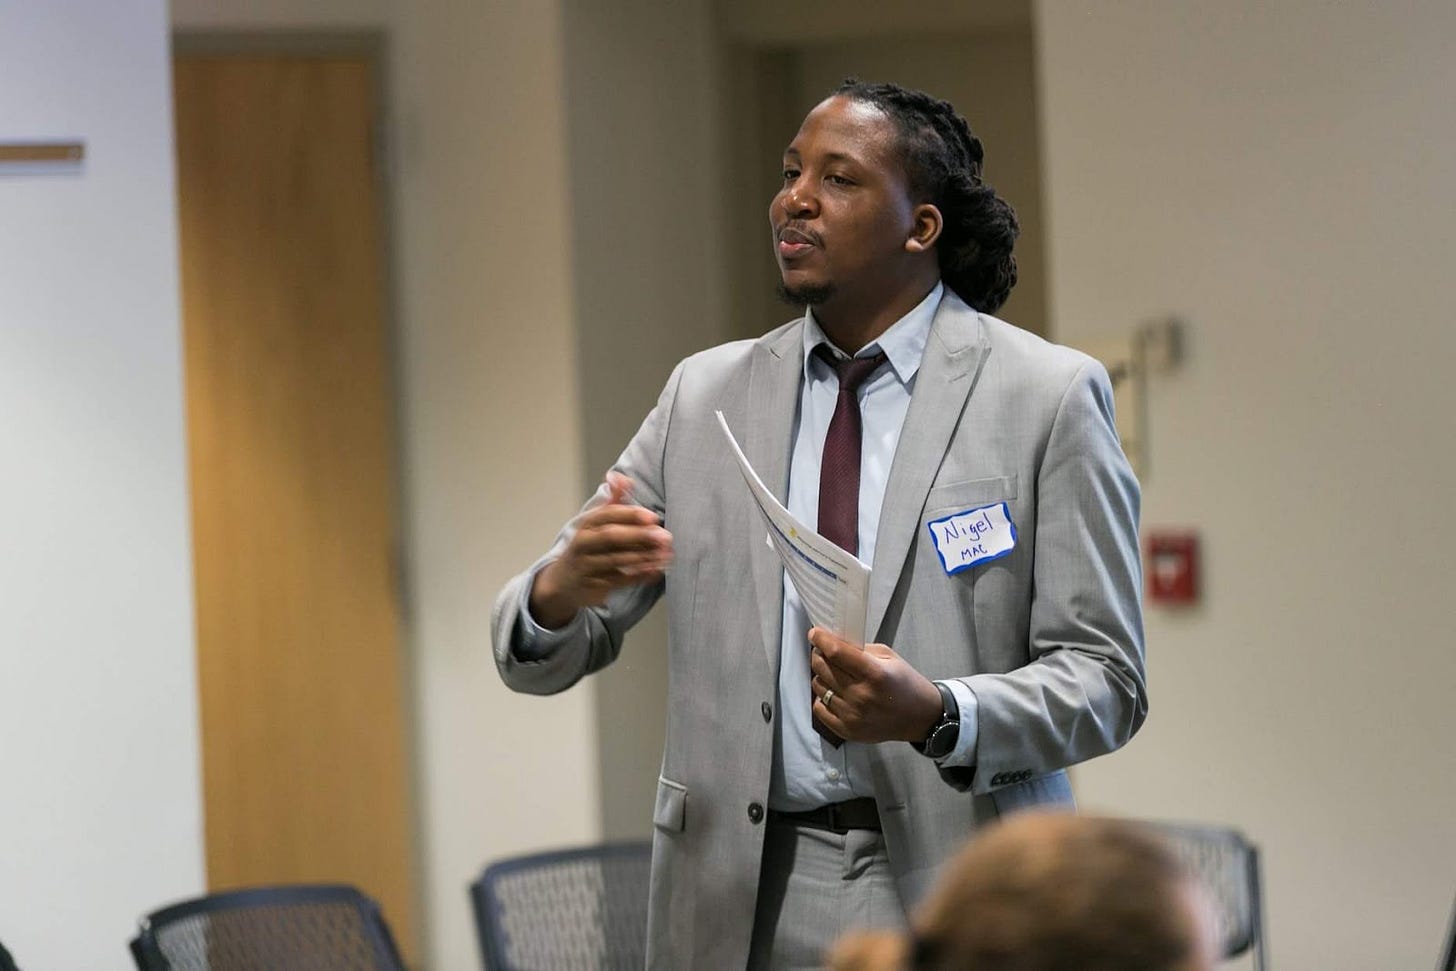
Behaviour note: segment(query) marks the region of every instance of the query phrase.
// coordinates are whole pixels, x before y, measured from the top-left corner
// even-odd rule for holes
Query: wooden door
[[[395,454],[379,194],[375,157],[375,80],[370,57],[178,55],[175,66],[182,286],[196,593],[208,883],[214,889],[274,882],[337,881],[353,884],[378,899],[407,956],[418,955],[406,686],[395,585]]]

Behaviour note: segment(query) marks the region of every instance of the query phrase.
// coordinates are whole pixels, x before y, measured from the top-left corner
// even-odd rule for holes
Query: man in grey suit
[[[652,968],[818,967],[824,946],[850,927],[899,925],[955,848],[981,824],[1023,806],[1072,803],[1065,767],[1124,745],[1146,717],[1137,540],[1138,488],[1117,442],[1107,373],[1094,361],[991,317],[1015,284],[1015,214],[981,180],[982,144],[947,103],[896,86],[848,82],[810,113],[784,155],[784,181],[769,210],[785,295],[808,313],[761,338],[709,349],[682,362],[602,486],[539,562],[501,591],[492,622],[501,677],[516,691],[558,693],[616,658],[628,629],[665,594],[670,634],[669,717],[655,810],[648,962]],[[865,646],[811,627],[715,422],[720,409],[767,486],[802,520],[873,566]]]

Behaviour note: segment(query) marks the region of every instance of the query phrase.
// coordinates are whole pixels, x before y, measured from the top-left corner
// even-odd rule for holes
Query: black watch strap
[[[954,749],[959,736],[960,718],[959,707],[953,692],[942,682],[933,682],[940,694],[942,701],[942,715],[924,742],[915,745],[916,750],[932,759],[940,759],[946,757]]]

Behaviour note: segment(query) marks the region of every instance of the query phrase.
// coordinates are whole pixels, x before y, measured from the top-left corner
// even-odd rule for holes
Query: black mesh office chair
[[[405,971],[391,934],[375,902],[352,887],[340,885],[298,885],[257,888],[217,893],[172,905],[151,913],[141,921],[139,933],[129,946],[140,971]]]
[[[1440,963],[1436,971],[1456,971],[1456,904],[1453,905]]]
[[[1254,971],[1265,971],[1262,889],[1258,849],[1235,829],[1180,823],[1163,822],[1152,824],[1162,832],[1185,863],[1199,878],[1216,904],[1224,958],[1233,958],[1251,951]]]
[[[491,864],[469,888],[486,971],[558,971],[640,969],[644,966],[651,843],[645,841],[602,845],[516,857]]]

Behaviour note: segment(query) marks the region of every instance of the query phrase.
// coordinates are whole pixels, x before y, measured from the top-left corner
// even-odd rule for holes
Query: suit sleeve
[[[626,632],[647,613],[663,592],[663,582],[617,589],[602,606],[584,609],[560,631],[545,633],[537,629],[525,610],[535,573],[560,555],[571,538],[581,515],[607,501],[608,491],[604,484],[563,528],[548,552],[527,570],[509,581],[499,594],[493,607],[491,625],[494,657],[502,679],[512,690],[533,694],[551,694],[566,690],[586,675],[603,668],[618,657]],[[662,463],[672,412],[684,365],[678,364],[654,407],[613,467],[634,482],[633,501],[666,517],[667,507]]]
[[[1027,665],[1003,674],[983,674],[961,679],[976,698],[976,739],[972,765],[942,766],[942,776],[956,788],[981,793],[1034,778],[1119,748],[1137,731],[1147,715],[1141,600],[1141,570],[1137,533],[1140,492],[1116,435],[1110,383],[1102,366],[1089,359],[1074,376],[1056,412],[1037,480],[1037,519],[1032,536],[1034,559]]]

